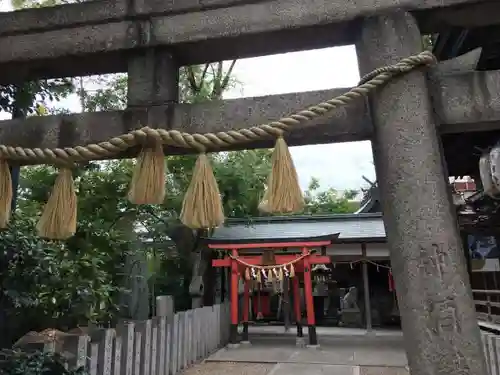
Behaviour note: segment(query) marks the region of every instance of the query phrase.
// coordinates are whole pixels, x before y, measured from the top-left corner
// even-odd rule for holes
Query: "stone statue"
[[[344,296],[343,301],[343,309],[359,310],[357,309],[359,309],[357,304],[358,292],[356,287],[350,287],[348,293]]]

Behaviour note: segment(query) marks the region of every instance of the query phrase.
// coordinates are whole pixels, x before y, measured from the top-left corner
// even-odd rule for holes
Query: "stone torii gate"
[[[421,34],[438,32],[449,26],[474,27],[495,24],[500,10],[500,4],[495,1],[455,0],[362,0],[358,1],[304,0],[217,0],[173,2],[148,0],[101,0],[78,4],[0,14],[0,84],[16,83],[33,79],[119,72],[128,72],[128,109],[120,111],[38,117],[0,122],[0,144],[31,148],[60,148],[100,142],[145,125],[193,133],[214,132],[254,126],[328,99],[344,91],[338,89],[187,105],[178,103],[178,68],[183,65],[346,44],[356,44],[362,74],[422,51]],[[315,121],[315,130],[296,128],[286,138],[290,145],[314,144],[371,139],[373,146],[377,173],[383,201],[384,217],[397,289],[409,364],[413,375],[452,374],[486,375],[481,342],[459,235],[448,193],[440,134],[460,133],[500,129],[500,72],[444,71],[438,67],[428,75],[422,71],[414,71],[388,84],[373,95],[368,102],[360,100]],[[271,140],[258,140],[222,149],[271,147]],[[166,147],[166,153],[184,153],[185,149]],[[332,62],[332,69],[341,69],[339,62]],[[129,157],[135,150],[117,156]]]

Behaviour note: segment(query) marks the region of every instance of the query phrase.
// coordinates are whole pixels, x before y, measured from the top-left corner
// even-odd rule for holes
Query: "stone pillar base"
[[[320,348],[320,345],[318,344],[314,345],[306,345],[307,350],[308,349],[312,349],[316,350]]]
[[[309,346],[317,346],[318,344],[317,336],[316,331],[316,326],[314,325],[309,325],[308,328],[308,335],[309,341],[308,339]]]
[[[230,335],[229,340],[230,344],[238,344],[238,325],[236,324],[231,324],[230,329]]]
[[[248,322],[243,322],[242,339],[242,341],[248,342],[249,340]]]
[[[296,323],[297,331],[297,337],[303,337],[303,328],[301,323],[299,322]]]

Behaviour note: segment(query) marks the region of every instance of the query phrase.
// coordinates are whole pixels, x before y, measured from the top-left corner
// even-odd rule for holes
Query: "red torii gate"
[[[331,245],[338,236],[338,234],[304,239],[266,240],[266,242],[244,243],[216,243],[217,240],[207,246],[211,249],[227,251],[223,259],[215,259],[211,262],[213,267],[231,268],[230,295],[231,317],[230,344],[237,344],[239,318],[238,311],[238,292],[239,278],[242,277],[244,281],[244,297],[242,322],[243,326],[243,341],[248,341],[249,300],[250,298],[249,289],[251,278],[258,279],[257,272],[262,272],[262,277],[266,277],[266,272],[282,273],[289,274],[293,282],[294,307],[297,324],[297,337],[303,337],[301,321],[300,295],[298,275],[303,273],[305,299],[308,329],[309,345],[318,345],[313,300],[313,291],[311,275],[311,265],[332,263],[329,256],[314,254],[314,248],[321,248]],[[263,255],[239,255],[239,250],[260,249],[276,249],[291,248],[301,249],[300,253],[279,255],[275,256],[276,265],[264,265]]]

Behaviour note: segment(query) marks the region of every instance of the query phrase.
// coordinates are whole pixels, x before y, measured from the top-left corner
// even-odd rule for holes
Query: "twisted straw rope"
[[[359,98],[367,97],[369,93],[388,82],[391,78],[411,71],[420,66],[427,66],[433,64],[436,60],[432,53],[427,51],[405,58],[394,65],[379,68],[363,77],[357,87],[352,88],[349,92],[272,122],[245,129],[214,133],[197,133],[191,134],[174,130],[154,129],[147,127],[141,128],[100,143],[73,147],[48,149],[15,147],[6,145],[0,145],[0,158],[32,162],[71,165],[76,162],[99,159],[109,157],[124,151],[131,147],[142,144],[149,138],[166,145],[194,149],[199,152],[203,152],[209,149],[220,149],[231,145],[281,136],[295,127],[302,125],[339,107],[347,105]]]
[[[229,257],[237,262],[242,265],[251,268],[262,270],[267,270],[277,268],[282,268],[294,264],[308,256],[313,254],[313,250],[308,252],[309,253],[303,254],[295,259],[286,263],[280,264],[263,266],[261,265],[253,265],[248,263],[244,261],[240,258],[232,255],[231,253]]]

